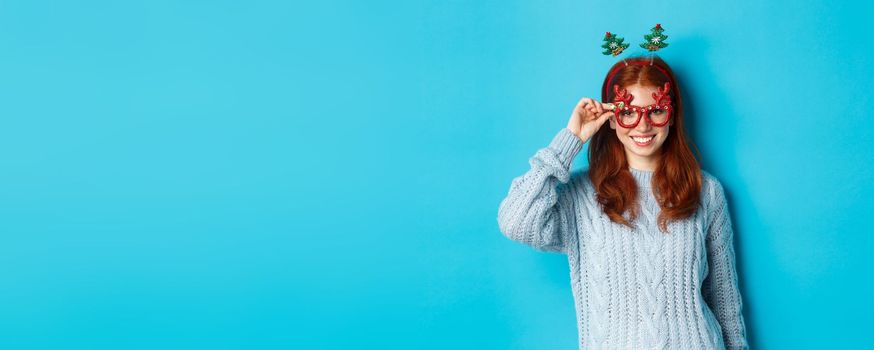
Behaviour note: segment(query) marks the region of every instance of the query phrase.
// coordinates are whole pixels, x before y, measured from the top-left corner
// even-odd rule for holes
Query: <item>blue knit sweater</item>
[[[704,170],[700,207],[693,216],[681,221],[669,221],[667,235],[659,231],[656,220],[660,209],[651,189],[652,172],[629,168],[637,183],[642,213],[633,222],[636,230],[610,221],[595,199],[595,192],[586,170],[570,171],[572,162],[584,143],[567,128],[562,128],[548,146],[539,150],[529,160],[530,170],[514,179],[497,213],[500,231],[508,238],[545,252],[560,252],[568,255],[572,290],[575,303],[580,349],[748,349],[735,263],[732,226],[722,184],[714,177]]]

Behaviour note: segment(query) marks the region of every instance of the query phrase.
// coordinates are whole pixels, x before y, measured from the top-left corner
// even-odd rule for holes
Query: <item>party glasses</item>
[[[641,106],[629,105],[635,96],[628,93],[626,89],[619,90],[619,85],[615,84],[613,88],[615,93],[613,103],[622,103],[622,105],[615,105],[614,112],[615,118],[619,125],[625,128],[633,128],[637,126],[642,117],[646,117],[648,121],[652,126],[659,127],[665,126],[670,120],[673,110],[669,92],[670,90],[670,82],[665,82],[663,88],[657,88],[657,92],[653,92],[652,95],[656,102],[648,106]]]

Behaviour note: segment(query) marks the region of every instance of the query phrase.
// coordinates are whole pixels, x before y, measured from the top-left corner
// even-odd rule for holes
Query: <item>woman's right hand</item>
[[[567,127],[585,143],[595,134],[614,112],[609,109],[613,104],[602,103],[591,98],[583,97],[578,103],[572,113],[569,121]]]

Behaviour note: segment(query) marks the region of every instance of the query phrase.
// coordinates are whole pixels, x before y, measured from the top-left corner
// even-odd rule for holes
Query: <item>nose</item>
[[[641,116],[639,121],[637,125],[636,125],[634,129],[639,132],[643,133],[649,131],[653,128],[652,127],[646,117],[647,116]]]

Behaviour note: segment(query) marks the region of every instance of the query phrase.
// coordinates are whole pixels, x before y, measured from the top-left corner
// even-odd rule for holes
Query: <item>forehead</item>
[[[635,105],[646,105],[655,103],[657,101],[653,98],[652,94],[657,92],[658,88],[654,86],[644,86],[639,84],[635,84],[626,87],[627,93],[628,93],[635,97],[633,98],[631,103]]]

